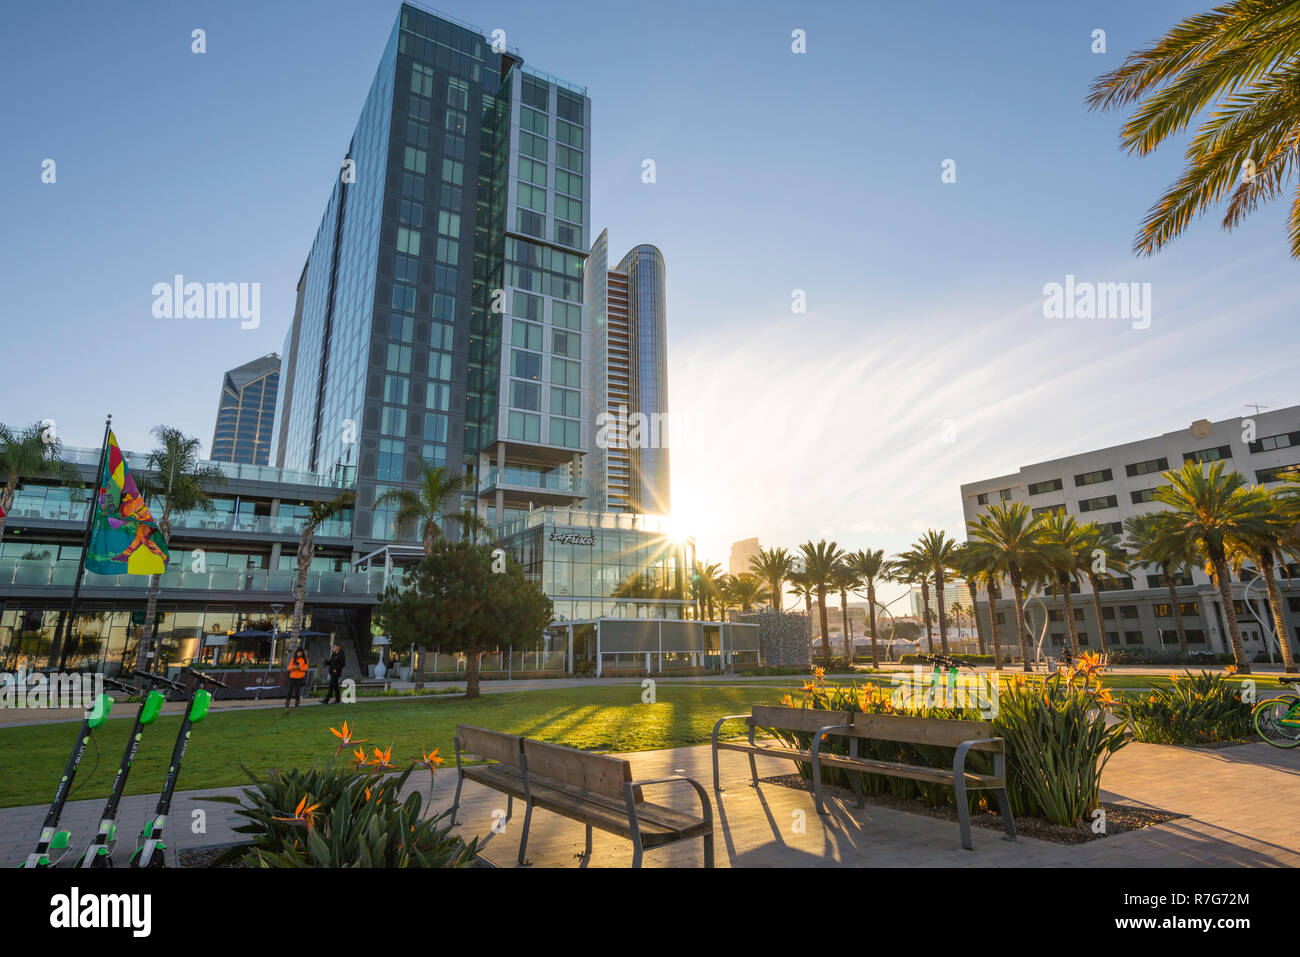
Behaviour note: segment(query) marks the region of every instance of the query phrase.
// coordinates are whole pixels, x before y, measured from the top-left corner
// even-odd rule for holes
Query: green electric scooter
[[[167,776],[153,815],[145,825],[137,841],[137,849],[133,852],[130,862],[131,868],[161,868],[166,866],[163,832],[181,767],[193,726],[204,719],[211,703],[211,693],[200,686],[204,683],[225,688],[227,684],[200,672],[191,670],[181,675],[192,677],[194,681],[182,723],[176,739]]]
[[[111,867],[113,850],[116,844],[117,812],[136,755],[143,736],[144,728],[155,723],[160,717],[166,694],[155,689],[153,685],[164,685],[183,693],[186,689],[180,684],[165,677],[137,670],[135,676],[146,680],[139,710],[101,818],[98,830],[87,848],[77,860],[76,866],[82,868]]]
[[[93,734],[108,718],[114,702],[113,698],[106,694],[99,694],[86,714],[52,802],[45,817],[37,847],[20,867],[27,868],[40,868],[53,866],[66,855],[70,844],[70,831],[58,829],[60,819],[82,759]],[[129,694],[134,690],[129,685],[104,676],[103,683],[114,689]],[[58,852],[56,857],[50,859],[53,852]]]

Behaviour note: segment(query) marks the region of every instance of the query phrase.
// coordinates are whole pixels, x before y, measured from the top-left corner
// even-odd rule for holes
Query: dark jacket
[[[345,667],[346,658],[344,653],[341,648],[338,652],[332,654],[326,659],[325,664],[331,675],[341,675]]]

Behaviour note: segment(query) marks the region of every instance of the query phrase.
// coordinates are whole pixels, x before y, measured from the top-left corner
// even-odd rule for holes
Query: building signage
[[[552,531],[549,537],[551,541],[564,544],[595,546],[596,540],[594,536],[588,536],[575,533]]]

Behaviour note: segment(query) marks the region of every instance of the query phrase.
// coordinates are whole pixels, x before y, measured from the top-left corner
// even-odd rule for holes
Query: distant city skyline
[[[695,534],[700,559],[725,562],[730,543],[746,535],[789,548],[811,538],[899,552],[929,526],[964,539],[960,484],[1036,462],[1247,414],[1249,402],[1279,408],[1300,402],[1292,325],[1300,281],[1286,248],[1283,207],[1265,209],[1228,234],[1209,216],[1158,256],[1136,259],[1128,249],[1145,211],[1182,167],[1177,146],[1140,160],[1120,151],[1116,132],[1127,114],[1090,114],[1082,101],[1092,80],[1183,17],[1205,10],[1204,0],[985,8],[955,3],[870,9],[854,4],[660,5],[654,18],[637,8],[584,10],[583,16],[557,17],[549,5],[443,2],[441,10],[490,30],[501,27],[527,60],[587,85],[595,118],[590,221],[629,241],[654,243],[668,264],[668,376],[674,414],[691,417],[690,442],[671,448],[674,524]],[[66,443],[95,447],[106,411],[124,448],[148,450],[151,428],[166,422],[206,441],[212,434],[212,385],[224,370],[280,348],[292,318],[301,268],[398,4],[325,0],[311,5],[234,2],[207,10],[144,1],[124,9],[74,3],[57,19],[37,6],[10,6],[0,13],[0,68],[12,89],[41,91],[9,102],[8,149],[0,159],[10,229],[0,238],[8,354],[40,358],[9,364],[0,420],[15,426],[50,418]],[[259,283],[259,319],[156,319],[151,288],[180,274],[197,282]],[[1150,327],[1109,319],[1045,318],[1046,287],[1072,276],[1085,283],[1150,283]],[[793,30],[806,31],[807,53],[791,52]],[[1107,52],[1091,52],[1093,30],[1106,30]],[[206,53],[191,53],[194,29],[205,30]],[[55,182],[41,182],[44,160],[57,162]],[[104,376],[107,362],[139,379]]]

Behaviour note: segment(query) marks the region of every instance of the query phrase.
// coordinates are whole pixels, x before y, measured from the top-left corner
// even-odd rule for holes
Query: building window
[[[1066,509],[1065,504],[1056,504],[1058,505],[1045,506],[1032,509],[1030,514],[1034,517],[1052,513],[1064,513]]]
[[[1074,480],[1076,487],[1079,487],[1112,480],[1112,471],[1108,468],[1106,469],[1096,470],[1075,475]]]
[[[579,448],[579,422],[560,418],[551,418],[550,423],[550,444],[571,448]]]
[[[1260,438],[1256,441],[1249,443],[1249,448],[1252,453],[1268,451],[1300,445],[1300,431]]]
[[[578,418],[580,414],[580,392],[560,388],[552,387],[550,393],[550,410],[552,414],[573,418]]]
[[[1001,501],[1009,501],[1012,497],[1012,489],[1004,489],[999,491],[999,497]]]
[[[380,439],[378,449],[376,478],[380,481],[389,482],[401,482],[403,470],[403,443],[396,439]]]
[[[1028,487],[1028,492],[1031,496],[1059,490],[1063,489],[1063,481],[1059,478],[1036,483],[1031,483]]]
[[[1117,497],[1112,495],[1083,500],[1078,503],[1078,509],[1082,513],[1109,508],[1117,507]]]
[[[1154,459],[1126,465],[1126,476],[1133,477],[1166,471],[1169,467],[1167,458],[1161,457]]]
[[[1256,474],[1258,484],[1283,481],[1286,476],[1300,476],[1300,464],[1293,464],[1258,470]]]
[[[382,434],[392,436],[406,436],[406,409],[389,406],[384,406],[382,410],[380,430]]]
[[[542,336],[543,330],[542,326],[518,320],[514,320],[512,324],[511,345],[537,352],[542,352]]]
[[[511,380],[511,405],[516,408],[534,411],[540,411],[540,386],[535,383]]]
[[[1131,492],[1131,499],[1133,504],[1142,504],[1154,500],[1156,489],[1144,489]]]
[[[539,380],[541,373],[541,357],[533,354],[516,349],[512,349],[511,356],[512,363],[511,368],[511,375],[519,378]]]
[[[1229,446],[1223,446],[1183,453],[1183,462],[1194,461],[1200,463],[1205,463],[1231,458],[1231,451]]]
[[[540,442],[540,416],[528,413],[511,411],[508,415],[508,435],[509,439],[533,442]]]
[[[983,506],[988,504],[988,493],[982,493],[977,496],[976,500],[978,505]]]

